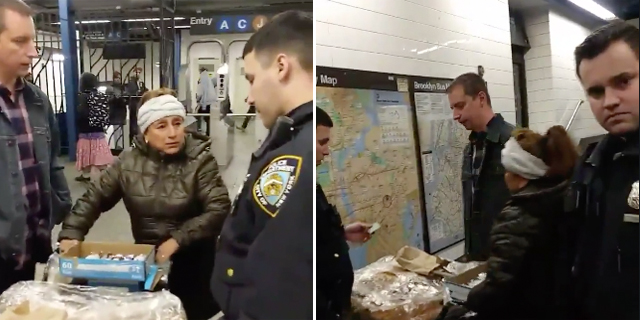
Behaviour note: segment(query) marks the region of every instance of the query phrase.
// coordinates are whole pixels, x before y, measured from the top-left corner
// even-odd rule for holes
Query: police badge
[[[276,216],[279,209],[287,198],[298,178],[302,161],[302,157],[286,155],[275,158],[263,171],[261,175],[256,181],[253,187],[253,194],[258,206],[272,217]]]

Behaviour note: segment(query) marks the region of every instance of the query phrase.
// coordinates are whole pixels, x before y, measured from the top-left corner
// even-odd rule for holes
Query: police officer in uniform
[[[353,223],[345,227],[342,222],[340,215],[334,206],[329,203],[319,184],[316,188],[316,312],[316,320],[335,320],[344,319],[351,309],[351,295],[354,278],[353,269],[349,255],[349,247],[347,241],[355,243],[365,243],[371,236],[368,231],[371,226],[360,222]],[[330,116],[323,110],[317,107],[316,112],[316,165],[320,165],[324,157],[329,154],[330,129],[334,126]]]
[[[313,67],[313,21],[311,15],[298,11],[288,11],[275,17],[252,36],[245,46],[243,54],[246,77],[250,84],[249,103],[254,104],[264,124],[271,131],[262,146],[253,154],[246,179],[234,202],[231,213],[224,225],[219,239],[216,263],[211,282],[211,289],[224,314],[224,319],[287,320],[301,320],[313,318],[313,135],[313,94],[314,90]]]
[[[564,242],[566,254],[559,265],[571,262],[567,272],[576,314],[571,319],[640,319],[639,304],[639,246],[637,198],[634,203],[632,189],[635,183],[636,193],[639,177],[638,158],[639,63],[638,59],[640,34],[637,27],[622,22],[610,24],[595,31],[576,48],[575,55],[577,74],[586,93],[595,118],[608,133],[599,143],[588,146],[576,168],[571,196],[567,201],[569,212],[566,233],[568,240]]]

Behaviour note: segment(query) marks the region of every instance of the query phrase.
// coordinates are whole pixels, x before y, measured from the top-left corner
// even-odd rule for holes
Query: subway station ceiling
[[[619,18],[625,20],[635,19],[639,17],[640,13],[640,0],[594,0],[603,7],[615,14]]]
[[[313,0],[110,0],[106,1],[96,0],[69,0],[76,11],[98,13],[115,17],[132,18],[136,17],[141,18],[140,14],[152,16],[157,16],[159,8],[163,7],[175,12],[175,16],[182,16],[186,17],[198,14],[212,14],[219,15],[223,14],[270,13],[276,13],[292,9],[298,9],[312,11],[313,5]],[[55,11],[58,7],[58,0],[26,0],[26,2],[43,11]]]

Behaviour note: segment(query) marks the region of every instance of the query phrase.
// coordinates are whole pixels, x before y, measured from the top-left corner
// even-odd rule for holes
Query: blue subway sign
[[[271,17],[264,15],[240,15],[236,16],[225,16],[209,17],[203,16],[190,18],[190,35],[204,35],[227,34],[249,33],[253,33],[260,29],[269,19]]]

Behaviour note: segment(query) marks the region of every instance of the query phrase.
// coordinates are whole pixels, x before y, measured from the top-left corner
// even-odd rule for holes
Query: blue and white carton
[[[148,277],[153,275],[152,266],[155,266],[155,247],[151,245],[116,243],[81,242],[59,255],[59,264],[60,272],[64,277],[94,280],[137,282],[146,282]],[[86,259],[87,255],[105,253],[125,255],[145,255],[146,259],[142,261],[123,261],[100,259]]]

